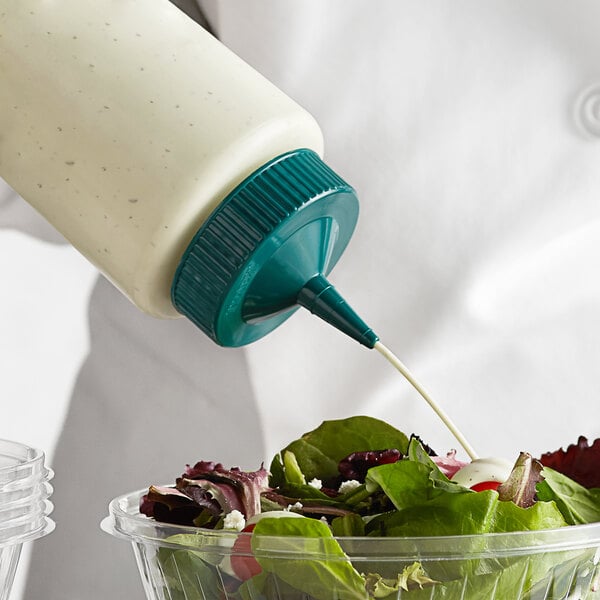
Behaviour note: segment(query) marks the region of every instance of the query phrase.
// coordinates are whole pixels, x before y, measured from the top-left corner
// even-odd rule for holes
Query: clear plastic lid
[[[49,479],[52,476],[50,470],[46,468],[44,464],[45,456],[43,451],[31,447],[17,442],[0,439],[0,490],[16,486],[29,481],[40,481]]]
[[[54,473],[44,465],[45,456],[42,451],[14,441],[0,440],[0,547],[31,541],[49,533],[54,529],[54,524],[48,517],[54,507],[48,499],[53,491],[49,481]]]

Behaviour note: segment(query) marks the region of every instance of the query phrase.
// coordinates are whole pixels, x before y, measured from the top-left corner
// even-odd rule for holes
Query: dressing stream
[[[373,346],[396,370],[400,372],[403,376],[414,388],[430,406],[446,426],[471,459],[472,460],[478,460],[478,455],[455,424],[441,407],[430,395],[426,390],[394,353],[389,350],[386,346],[378,340]]]

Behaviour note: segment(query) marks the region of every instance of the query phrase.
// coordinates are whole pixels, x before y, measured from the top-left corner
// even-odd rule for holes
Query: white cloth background
[[[515,2],[358,0],[202,0],[211,24],[224,42],[313,113],[325,132],[326,160],[358,190],[362,210],[356,234],[330,280],[441,402],[481,455],[515,456],[520,449],[537,453],[576,441],[578,434],[599,437],[600,268],[600,112],[600,39],[597,34],[600,6],[592,0]],[[15,234],[35,223],[24,204],[2,188],[0,200],[0,271],[4,279],[0,299],[0,395],[9,418],[3,419],[0,435],[46,447],[55,463],[72,466],[56,478],[57,532],[36,543],[26,599],[68,600],[143,597],[128,546],[96,531],[110,496],[176,475],[182,463],[213,458],[250,467],[323,419],[366,413],[388,420],[408,432],[415,431],[440,452],[456,445],[417,395],[382,359],[307,314],[299,313],[272,334],[240,352],[213,347],[186,323],[159,322],[139,314],[105,282],[96,283],[91,299],[91,355],[86,312],[94,277],[91,269],[71,249]],[[212,420],[191,440],[192,412],[202,418],[208,405],[215,411]],[[167,423],[181,442],[158,446],[152,442],[158,426],[164,432]],[[101,486],[93,486],[88,460],[104,472]],[[79,443],[93,446],[79,457],[72,454]],[[61,420],[70,405],[69,416],[57,446]],[[28,292],[34,287],[43,293],[37,300]],[[77,385],[73,377],[85,360]],[[235,423],[238,409],[247,412]],[[580,124],[586,109],[589,123]]]
[[[579,125],[577,97],[592,84],[600,82],[600,41],[596,29],[600,8],[595,2],[556,3],[380,2],[373,10],[365,2],[303,2],[301,10],[291,1],[239,2],[224,0],[212,16],[223,40],[315,114],[325,132],[327,160],[358,189],[362,211],[357,232],[331,279],[388,346],[394,349],[461,425],[480,453],[509,455],[522,448],[536,453],[574,440],[580,432],[597,437],[600,427],[597,360],[600,348],[600,170],[600,138],[585,134]],[[294,428],[299,434],[321,417],[368,412],[420,433],[439,449],[454,444],[413,391],[381,358],[351,343],[310,316],[299,314],[270,336],[248,348],[256,394],[261,402],[269,450],[276,450]],[[290,405],[299,407],[290,429]]]

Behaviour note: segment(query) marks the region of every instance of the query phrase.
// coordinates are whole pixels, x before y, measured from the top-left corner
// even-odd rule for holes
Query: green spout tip
[[[379,338],[373,331],[354,311],[324,276],[319,274],[311,278],[300,291],[296,302],[311,312],[368,348],[372,349]]]

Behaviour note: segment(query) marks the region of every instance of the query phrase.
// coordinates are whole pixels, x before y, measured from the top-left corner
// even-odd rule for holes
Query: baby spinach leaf
[[[400,509],[373,519],[367,524],[367,532],[376,531],[380,536],[382,529],[386,537],[407,536],[429,536],[460,535],[486,533],[492,529],[493,516],[498,501],[496,492],[466,493],[460,494],[447,493],[419,501],[418,494],[407,494],[406,500]]]
[[[367,532],[388,536],[422,536],[461,535],[548,529],[565,526],[565,521],[561,513],[553,502],[547,503],[540,502],[528,508],[521,508],[510,502],[499,501],[497,492],[490,490],[481,492],[449,493],[442,490],[437,494],[419,501],[419,494],[407,493],[398,510],[374,518],[367,524]]]
[[[273,573],[267,573],[263,571],[257,575],[247,580],[240,585],[236,593],[229,595],[230,598],[240,598],[240,600],[312,600],[306,594],[283,581]],[[220,600],[225,600],[228,596],[223,596]]]
[[[335,597],[341,600],[366,600],[367,596],[363,577],[357,572],[348,558],[332,535],[328,526],[319,520],[292,518],[264,518],[257,523],[252,535],[252,548],[255,558],[265,572],[274,573],[284,582],[318,600],[330,600]],[[264,543],[268,545],[262,552],[261,545],[261,536],[278,536],[277,547],[274,548],[275,541],[271,537]]]
[[[220,600],[223,596],[222,583],[217,571],[216,567],[206,562],[201,553],[186,549],[179,550],[167,547],[161,547],[158,551],[158,559],[170,599],[175,600]]]
[[[542,472],[543,480],[537,484],[537,496],[540,501],[554,501],[560,510],[568,524],[573,525],[600,522],[600,488],[587,489],[566,476],[546,466]]]
[[[337,537],[345,537],[352,536],[356,537],[365,535],[365,528],[363,519],[358,515],[354,513],[334,518],[331,524],[332,534]]]
[[[274,458],[270,470],[272,474],[271,483],[273,487],[283,485],[285,481],[281,479],[283,472],[281,456],[287,451],[293,452],[300,469],[307,481],[316,478],[325,481],[338,475],[338,464],[344,458],[354,452],[395,448],[404,454],[408,447],[408,439],[405,434],[383,421],[368,416],[356,416],[345,419],[325,421],[313,431],[306,433],[299,439],[292,442]]]
[[[295,454],[291,451],[288,450],[283,452],[283,457],[284,475],[287,483],[294,485],[305,485],[306,481],[305,477],[296,459]]]
[[[371,468],[367,474],[366,483],[367,489],[372,492],[379,488],[387,495],[397,509],[401,510],[414,505],[421,505],[444,493],[451,494],[476,494],[470,490],[449,481],[434,464],[423,463],[410,460],[402,460],[395,463]]]

